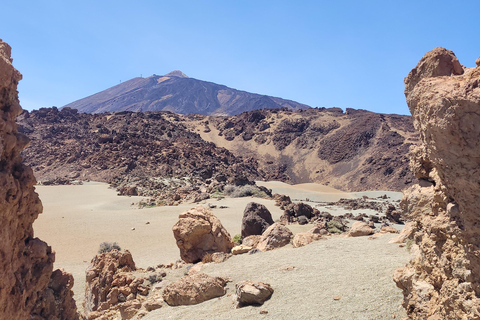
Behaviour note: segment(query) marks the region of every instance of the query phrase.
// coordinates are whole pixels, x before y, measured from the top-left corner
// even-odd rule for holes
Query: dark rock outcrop
[[[252,235],[261,235],[268,227],[274,223],[270,212],[264,205],[253,202],[249,202],[244,210],[241,229],[241,233],[242,239]]]

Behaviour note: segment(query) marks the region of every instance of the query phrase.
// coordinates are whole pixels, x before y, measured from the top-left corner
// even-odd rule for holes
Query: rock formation
[[[192,209],[179,215],[179,221],[173,227],[173,233],[180,251],[180,255],[183,260],[188,263],[195,263],[201,261],[205,255],[209,253],[220,252],[230,253],[234,245],[231,239],[230,235],[222,225],[219,219],[214,216],[211,211],[203,207],[199,206],[194,209]]]
[[[33,187],[36,182],[31,169],[23,164],[20,152],[30,142],[26,136],[18,132],[15,120],[22,110],[19,104],[17,92],[17,85],[22,76],[12,65],[11,52],[9,45],[0,40],[0,187],[0,319],[74,319],[78,318],[71,288],[74,282],[71,276],[61,271],[56,271],[52,273],[55,254],[47,244],[34,236],[32,224],[42,210],[42,205]]]
[[[415,127],[419,132],[423,144],[411,150],[411,168],[420,183],[412,187],[406,192],[401,204],[403,210],[408,213],[408,218],[414,221],[414,243],[411,249],[412,256],[406,267],[395,272],[394,279],[404,294],[404,304],[410,319],[480,319],[480,217],[478,210],[480,203],[478,195],[480,183],[480,67],[470,68],[463,67],[453,53],[443,48],[436,48],[426,54],[405,79],[405,93]]]
[[[175,282],[168,285],[163,292],[163,298],[170,306],[189,305],[197,304],[213,298],[223,296],[226,292],[224,288],[227,282],[226,279],[219,277],[212,277],[202,273],[194,273],[196,274],[186,276]]]
[[[366,223],[362,221],[358,221],[354,222],[350,229],[348,233],[349,236],[354,237],[365,236],[373,234],[376,231],[372,228]]]
[[[96,318],[90,314],[96,311],[104,311],[119,303],[136,299],[137,293],[145,295],[149,292],[142,284],[144,279],[137,280],[131,275],[125,273],[137,270],[130,251],[121,252],[117,250],[112,251],[100,254],[94,257],[86,271],[86,285],[84,307],[86,316],[90,318]]]
[[[261,235],[268,227],[274,223],[270,212],[264,205],[253,202],[249,202],[244,210],[241,229],[241,234],[242,238],[244,238],[253,235]]]
[[[287,227],[279,223],[275,223],[268,227],[267,229],[262,235],[256,247],[258,249],[262,251],[266,251],[271,250],[282,247],[290,243],[291,237],[292,239],[293,234]]]

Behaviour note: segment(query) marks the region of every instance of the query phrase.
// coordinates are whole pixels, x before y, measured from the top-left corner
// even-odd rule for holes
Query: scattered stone
[[[374,229],[373,229],[366,223],[361,221],[357,221],[355,222],[354,222],[350,229],[348,233],[349,236],[354,237],[365,236],[370,235],[374,233]]]
[[[293,235],[291,231],[286,227],[279,223],[275,223],[269,227],[262,235],[257,246],[260,251],[266,251],[271,250],[282,247],[290,243],[291,238]]]
[[[212,262],[216,263],[220,263],[224,262],[229,259],[232,255],[232,254],[221,252],[217,252],[212,254]]]
[[[288,265],[286,265],[281,267],[277,270],[282,271],[291,271],[296,269],[296,267],[294,266]]]
[[[393,227],[389,226],[383,226],[380,231],[380,232],[385,233],[399,233],[399,231]]]
[[[213,277],[200,273],[194,274],[183,277],[177,281],[166,286],[163,292],[163,298],[165,302],[171,306],[188,305],[194,305],[205,301],[211,299],[225,295],[225,286],[227,281],[223,278],[219,277]]]
[[[243,245],[236,246],[232,248],[231,254],[234,255],[243,254],[248,252],[254,248],[252,247],[248,246],[241,244]]]
[[[261,238],[261,235],[251,235],[253,236],[249,236],[243,239],[242,242],[243,245],[248,246],[254,248],[257,246]]]
[[[261,311],[260,309],[260,314],[268,314],[268,310],[262,309]]]
[[[335,296],[334,295],[333,300],[337,301],[341,299],[341,296]]]
[[[293,238],[293,239],[292,243],[294,248],[296,248],[304,246],[311,243],[312,242],[317,240],[320,239],[320,234],[316,234],[308,232],[304,233],[297,233]]]
[[[233,297],[236,309],[248,305],[262,305],[266,300],[270,298],[274,291],[270,284],[262,282],[244,281],[235,284],[235,294]]]

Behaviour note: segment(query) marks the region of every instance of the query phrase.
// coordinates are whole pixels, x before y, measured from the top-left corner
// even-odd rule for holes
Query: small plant
[[[262,198],[267,196],[265,192],[261,190],[257,187],[252,185],[246,185],[237,187],[232,185],[226,185],[224,189],[224,194],[233,198],[252,196],[258,197]]]
[[[152,284],[162,281],[163,279],[162,275],[154,273],[154,274],[149,275],[148,278],[149,282]]]
[[[207,253],[203,256],[202,261],[202,263],[208,263],[213,262],[213,260],[212,253]]]
[[[238,245],[242,244],[242,236],[239,234],[235,235],[232,239],[232,243],[233,242]]]
[[[102,242],[100,245],[98,252],[100,254],[112,251],[112,250],[116,250],[120,251],[121,249],[117,242],[112,242],[114,243],[108,242]]]
[[[344,226],[339,222],[334,220],[330,220],[332,221],[327,222],[327,229],[329,233],[342,233],[344,228]]]
[[[410,251],[413,244],[414,244],[414,240],[413,239],[409,239],[407,240],[405,245],[407,250]]]

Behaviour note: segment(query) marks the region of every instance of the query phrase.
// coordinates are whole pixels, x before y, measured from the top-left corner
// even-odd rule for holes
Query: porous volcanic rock
[[[256,248],[262,251],[266,251],[271,250],[282,247],[290,243],[291,237],[292,239],[293,234],[288,228],[283,225],[279,223],[275,223],[268,227],[262,235]]]
[[[84,307],[85,313],[88,318],[95,318],[91,313],[98,311],[95,315],[102,315],[98,313],[107,310],[120,303],[136,299],[137,294],[148,293],[148,289],[142,285],[144,279],[136,279],[133,275],[128,273],[137,270],[131,254],[128,250],[121,252],[115,249],[112,251],[100,254],[94,257],[86,271],[86,283]]]
[[[179,215],[179,220],[173,227],[173,233],[180,251],[181,259],[188,263],[195,263],[201,261],[207,253],[221,252],[229,253],[234,246],[230,235],[222,225],[219,219],[208,209],[201,206],[199,206]]]
[[[224,288],[227,282],[226,279],[219,277],[212,277],[202,273],[193,273],[195,274],[184,276],[176,282],[170,284],[163,290],[163,298],[170,306],[189,305],[197,304],[213,298],[223,296],[226,292]]]
[[[19,104],[17,86],[22,77],[20,73],[12,67],[11,47],[0,39],[0,187],[0,314],[0,319],[78,319],[76,308],[71,289],[73,282],[71,275],[59,270],[52,273],[55,254],[47,244],[34,236],[32,224],[42,210],[42,205],[33,187],[36,182],[31,169],[23,164],[20,152],[29,144],[29,139],[18,131],[15,120],[22,110]]]
[[[404,305],[410,319],[480,319],[480,313],[480,229],[480,217],[478,213],[480,202],[478,195],[480,180],[480,67],[470,69],[462,67],[453,53],[443,48],[436,48],[425,55],[405,79],[405,92],[408,105],[423,144],[411,151],[411,168],[421,182],[406,191],[401,206],[408,214],[407,218],[414,221],[414,244],[411,249],[412,257],[406,267],[395,271],[394,278],[398,287],[402,289],[404,294]]]
[[[309,232],[306,232],[302,233],[298,233],[294,235],[292,242],[294,248],[302,247],[303,246],[307,245],[316,240],[320,239],[320,234]]]
[[[270,212],[264,205],[253,202],[249,202],[244,211],[242,222],[241,230],[241,234],[242,238],[244,238],[253,235],[261,235],[268,227],[274,223]]]

